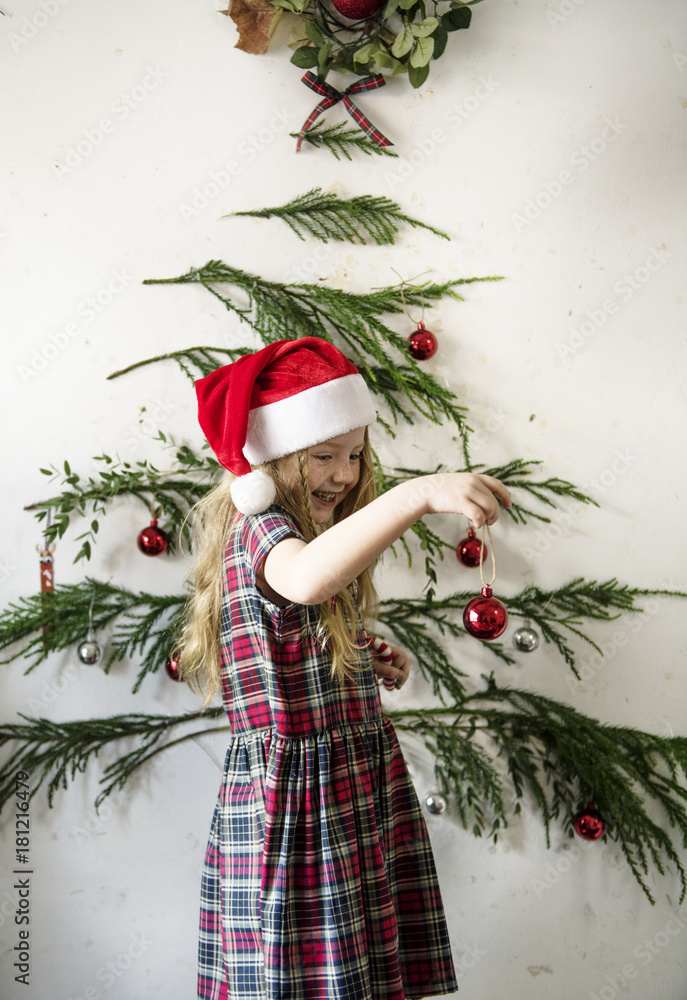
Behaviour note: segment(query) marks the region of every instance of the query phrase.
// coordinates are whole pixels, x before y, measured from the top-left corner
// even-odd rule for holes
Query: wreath
[[[450,32],[469,27],[472,15],[471,6],[480,0],[330,0],[234,0],[230,0],[229,8],[222,12],[232,18],[240,32],[236,48],[250,53],[261,54],[267,51],[273,34],[284,11],[298,18],[288,44],[294,50],[290,61],[299,68],[316,71],[317,80],[324,84],[330,69],[362,77],[387,71],[394,75],[406,73],[412,86],[418,88],[427,80],[431,62],[444,54]]]

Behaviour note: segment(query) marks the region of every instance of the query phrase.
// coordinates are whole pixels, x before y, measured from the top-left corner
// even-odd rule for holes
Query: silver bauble
[[[79,645],[77,653],[81,662],[86,665],[94,665],[100,661],[102,654],[101,646],[93,640],[87,639]]]
[[[516,631],[513,637],[513,644],[518,651],[525,652],[530,652],[536,649],[539,644],[539,635],[531,628],[527,626],[523,626]]]
[[[444,796],[437,792],[433,792],[426,796],[424,803],[426,808],[429,813],[438,815],[445,812],[448,804]]]

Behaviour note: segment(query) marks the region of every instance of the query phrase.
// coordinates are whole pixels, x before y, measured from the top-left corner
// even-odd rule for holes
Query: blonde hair
[[[180,639],[180,671],[192,690],[204,695],[206,706],[221,688],[220,634],[225,553],[232,521],[239,515],[230,495],[230,487],[234,477],[230,475],[209,492],[190,512],[196,556],[189,578],[194,583],[194,590],[187,603]],[[342,684],[359,670],[356,604],[365,625],[375,614],[377,597],[372,580],[373,564],[364,570],[349,586],[319,606],[319,621],[316,638],[332,657],[331,677]],[[285,467],[292,456],[269,462],[261,466],[273,479],[276,489],[275,503],[292,516],[308,543],[322,531],[313,521],[308,484],[309,453],[307,449],[295,453],[298,480],[295,485],[284,477]],[[376,495],[375,476],[368,433],[366,428],[358,482],[334,511],[333,522],[337,523],[369,503]]]

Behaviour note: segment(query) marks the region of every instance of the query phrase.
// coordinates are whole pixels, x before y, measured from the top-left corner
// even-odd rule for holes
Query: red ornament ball
[[[382,0],[332,0],[333,5],[337,11],[345,17],[354,20],[359,20],[369,18],[381,8],[382,4]]]
[[[141,552],[149,556],[155,556],[164,552],[168,548],[169,540],[165,532],[157,527],[157,520],[153,519],[148,527],[141,530],[137,538],[138,547]]]
[[[175,653],[165,661],[165,669],[168,676],[174,681],[183,683],[184,679],[181,675],[179,667],[179,654]]]
[[[575,831],[581,838],[592,841],[600,839],[603,835],[605,831],[605,822],[603,818],[596,808],[593,801],[590,801],[585,808],[577,812],[573,818],[573,826]]]
[[[507,625],[508,617],[505,606],[497,599],[492,596],[492,588],[484,586],[480,597],[475,598],[468,603],[463,612],[463,623],[466,630],[473,637],[484,640],[492,640],[498,638],[504,631]]]
[[[419,361],[427,360],[435,354],[438,346],[438,342],[436,336],[430,331],[426,329],[423,322],[418,322],[418,329],[408,337],[408,351],[410,355],[414,360]]]
[[[470,529],[466,538],[462,539],[458,544],[456,555],[459,561],[465,566],[470,568],[474,568],[480,566],[480,555],[483,545],[482,541],[476,537],[475,531]],[[488,549],[484,544],[483,561],[486,561],[488,554]]]

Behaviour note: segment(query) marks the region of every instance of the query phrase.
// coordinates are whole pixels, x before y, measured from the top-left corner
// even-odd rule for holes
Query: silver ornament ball
[[[92,665],[98,663],[102,655],[102,651],[100,645],[93,640],[86,640],[79,645],[78,650],[78,657],[83,664]]]
[[[513,637],[513,644],[516,649],[522,652],[530,652],[535,650],[539,644],[539,635],[531,627],[523,626],[516,631]]]
[[[445,812],[447,808],[447,802],[444,796],[439,793],[435,792],[429,794],[425,799],[424,803],[426,808],[429,813],[437,815]]]

